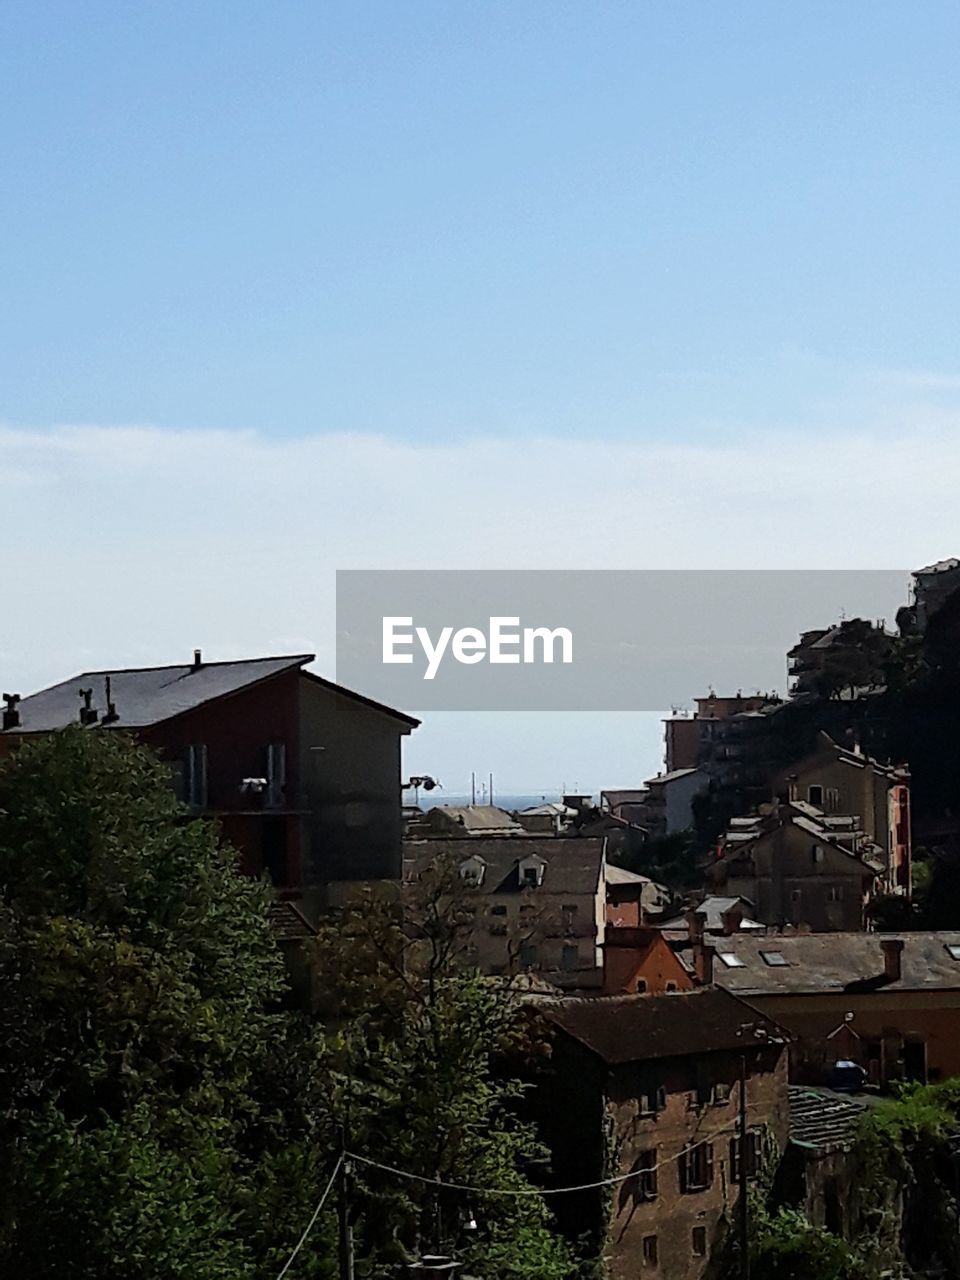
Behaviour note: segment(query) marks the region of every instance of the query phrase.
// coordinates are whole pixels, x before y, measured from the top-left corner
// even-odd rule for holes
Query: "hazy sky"
[[[332,572],[339,567],[886,567],[916,564],[960,551],[955,492],[960,456],[960,310],[957,306],[960,10],[954,3],[486,3],[53,3],[0,5],[0,492],[0,684],[22,692],[85,667],[179,660],[201,644],[210,657],[309,648],[332,671]],[[657,769],[659,733],[650,717],[449,717],[421,729],[407,759],[458,790],[472,767],[522,787],[625,785]]]

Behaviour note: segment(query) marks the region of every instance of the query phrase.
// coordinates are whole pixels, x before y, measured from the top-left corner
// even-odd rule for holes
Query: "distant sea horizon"
[[[538,806],[542,804],[559,802],[563,799],[560,790],[546,791],[514,791],[501,793],[495,790],[492,803],[497,807],[509,811],[521,810]],[[467,793],[449,793],[437,790],[428,792],[421,789],[419,797],[420,807],[425,810],[437,807],[454,806],[462,806],[471,804],[471,795]],[[490,803],[487,794],[478,787],[475,801],[477,805]],[[414,804],[414,793],[406,790],[403,794],[403,803]],[[594,793],[594,799],[599,800],[599,793]]]

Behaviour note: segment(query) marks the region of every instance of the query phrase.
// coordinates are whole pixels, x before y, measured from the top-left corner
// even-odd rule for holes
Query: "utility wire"
[[[682,1158],[686,1153],[686,1148],[643,1169],[636,1169],[624,1174],[588,1183],[556,1188],[524,1188],[514,1189],[486,1188],[432,1178],[395,1167],[349,1151],[343,1151],[337,1160],[326,1187],[301,1237],[277,1278],[283,1280],[301,1249],[320,1214],[345,1158],[384,1172],[432,1186],[479,1195],[493,1195],[519,1197],[528,1196],[542,1197],[595,1189],[620,1184],[642,1175],[657,1171]],[[735,1123],[701,1135],[692,1135],[697,1139],[692,1145],[713,1140],[726,1134],[739,1134],[739,1124]],[[753,1110],[757,1104],[751,1104],[748,1109]]]
[[[654,1172],[682,1158],[687,1153],[685,1148],[645,1169],[637,1169],[624,1174],[588,1183],[562,1187],[541,1189],[535,1188],[509,1189],[487,1188],[446,1181],[400,1169],[351,1152],[345,1153],[350,1159],[385,1172],[433,1186],[480,1195],[521,1196],[548,1196],[595,1189],[622,1183],[646,1173]],[[733,1124],[712,1132],[698,1135],[692,1146],[712,1140],[725,1134],[738,1134],[739,1124]]]
[[[346,1153],[341,1153],[336,1163],[326,1187],[309,1221],[293,1251],[277,1277],[277,1280],[283,1280],[306,1240],[317,1220],[343,1163]]]

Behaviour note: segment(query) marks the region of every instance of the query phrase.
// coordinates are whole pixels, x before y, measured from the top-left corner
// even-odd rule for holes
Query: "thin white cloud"
[[[213,658],[267,651],[317,651],[323,669],[333,671],[333,587],[336,568],[472,567],[507,568],[905,568],[958,552],[960,533],[954,514],[956,477],[960,472],[960,413],[903,407],[909,426],[878,438],[867,422],[826,431],[768,431],[708,445],[672,442],[668,430],[658,442],[478,439],[446,444],[401,442],[376,435],[323,434],[279,441],[246,432],[81,426],[42,431],[0,427],[0,555],[3,589],[0,658],[3,686],[26,691],[83,667],[173,661],[201,645]],[[543,772],[588,773],[556,757],[562,733],[542,733]],[[474,760],[478,768],[523,760],[530,747],[501,741],[497,761]],[[656,765],[652,736],[635,772],[650,773]],[[616,741],[594,749],[610,759]],[[615,781],[635,776],[632,764]],[[493,738],[477,754],[490,756]]]

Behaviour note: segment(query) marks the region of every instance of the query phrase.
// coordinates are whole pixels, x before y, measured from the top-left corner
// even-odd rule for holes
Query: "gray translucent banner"
[[[672,571],[338,571],[337,576],[337,681],[374,699],[409,711],[454,710],[660,711],[687,704],[710,689],[722,694],[787,691],[787,652],[804,632],[857,617],[884,622],[892,632],[897,609],[908,601],[909,571],[896,570]]]

